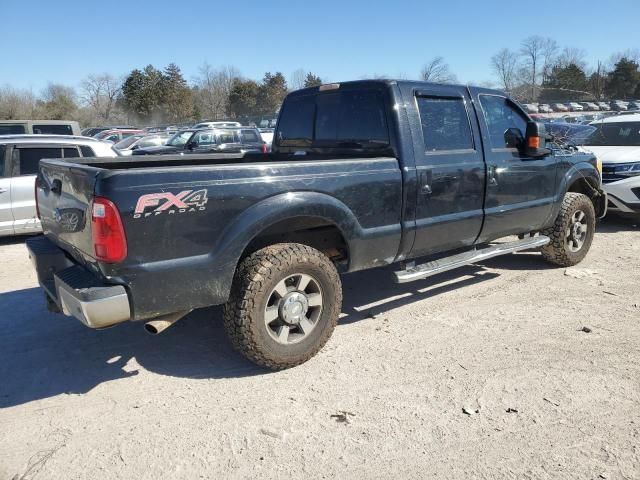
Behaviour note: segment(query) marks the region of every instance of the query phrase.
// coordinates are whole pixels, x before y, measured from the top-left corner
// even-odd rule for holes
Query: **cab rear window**
[[[370,90],[349,90],[288,98],[283,107],[278,129],[278,145],[285,147],[307,147],[311,146],[328,147],[363,147],[388,145],[389,137],[384,99],[381,92]]]

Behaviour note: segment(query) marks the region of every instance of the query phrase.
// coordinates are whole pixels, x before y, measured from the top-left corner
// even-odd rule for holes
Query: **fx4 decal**
[[[207,192],[206,188],[197,191],[189,190],[185,190],[175,194],[168,192],[162,192],[143,195],[138,199],[134,213],[133,218],[140,218],[165,214],[179,214],[206,210],[205,206],[208,201]]]

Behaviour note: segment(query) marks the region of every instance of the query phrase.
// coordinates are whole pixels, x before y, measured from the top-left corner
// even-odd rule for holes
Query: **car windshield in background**
[[[589,125],[580,125],[565,123],[559,123],[545,123],[546,131],[552,135],[556,141],[563,143],[575,145],[583,145],[592,133],[596,131],[596,127]]]
[[[640,146],[640,122],[613,122],[611,123],[604,123],[593,125],[596,130],[585,140],[584,145],[595,146]]]
[[[193,134],[193,131],[182,131],[184,132],[179,132],[174,135],[165,145],[172,146],[182,146],[186,144],[186,143]]]
[[[143,136],[135,135],[124,139],[114,145],[114,148],[119,149],[125,149],[129,147]]]

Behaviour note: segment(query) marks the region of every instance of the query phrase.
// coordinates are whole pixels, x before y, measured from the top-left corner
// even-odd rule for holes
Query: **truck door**
[[[13,235],[13,219],[11,207],[11,192],[10,188],[11,182],[11,167],[9,158],[5,158],[6,148],[4,145],[0,145],[0,236],[9,235]]]
[[[410,101],[415,102],[416,108],[407,108],[412,128],[418,184],[416,203],[416,234],[411,256],[415,257],[428,254],[472,245],[478,236],[482,227],[485,180],[485,168],[482,146],[476,141],[479,137],[478,123],[466,88],[457,86],[434,85],[413,90]]]
[[[478,89],[471,89],[477,111],[485,149],[485,157],[487,165],[487,180],[485,210],[485,222],[479,241],[491,240],[503,236],[537,230],[547,222],[552,210],[556,181],[556,158],[552,155],[542,158],[533,158],[524,154],[518,144],[524,137],[529,118],[518,105],[506,97]]]

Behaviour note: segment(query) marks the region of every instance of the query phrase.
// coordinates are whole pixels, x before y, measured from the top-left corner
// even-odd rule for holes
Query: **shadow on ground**
[[[146,334],[141,323],[127,323],[101,331],[90,330],[76,320],[46,311],[42,290],[37,288],[0,293],[0,408],[17,405],[65,393],[85,393],[101,383],[138,374],[124,367],[133,358],[146,370],[163,375],[191,378],[219,378],[263,375],[269,372],[252,364],[231,349],[222,328],[221,308],[215,307],[194,312],[159,336],[153,337]],[[481,266],[469,266],[428,279],[403,285],[392,283],[392,267],[356,273],[343,276],[344,304],[337,335],[341,326],[379,315],[402,306],[497,277],[498,273],[488,271]],[[492,259],[482,264],[493,269],[532,271],[550,268],[537,253],[522,253]],[[597,231],[607,233],[639,229],[635,220],[612,218],[599,224]],[[0,246],[24,242],[26,236],[0,240]]]

